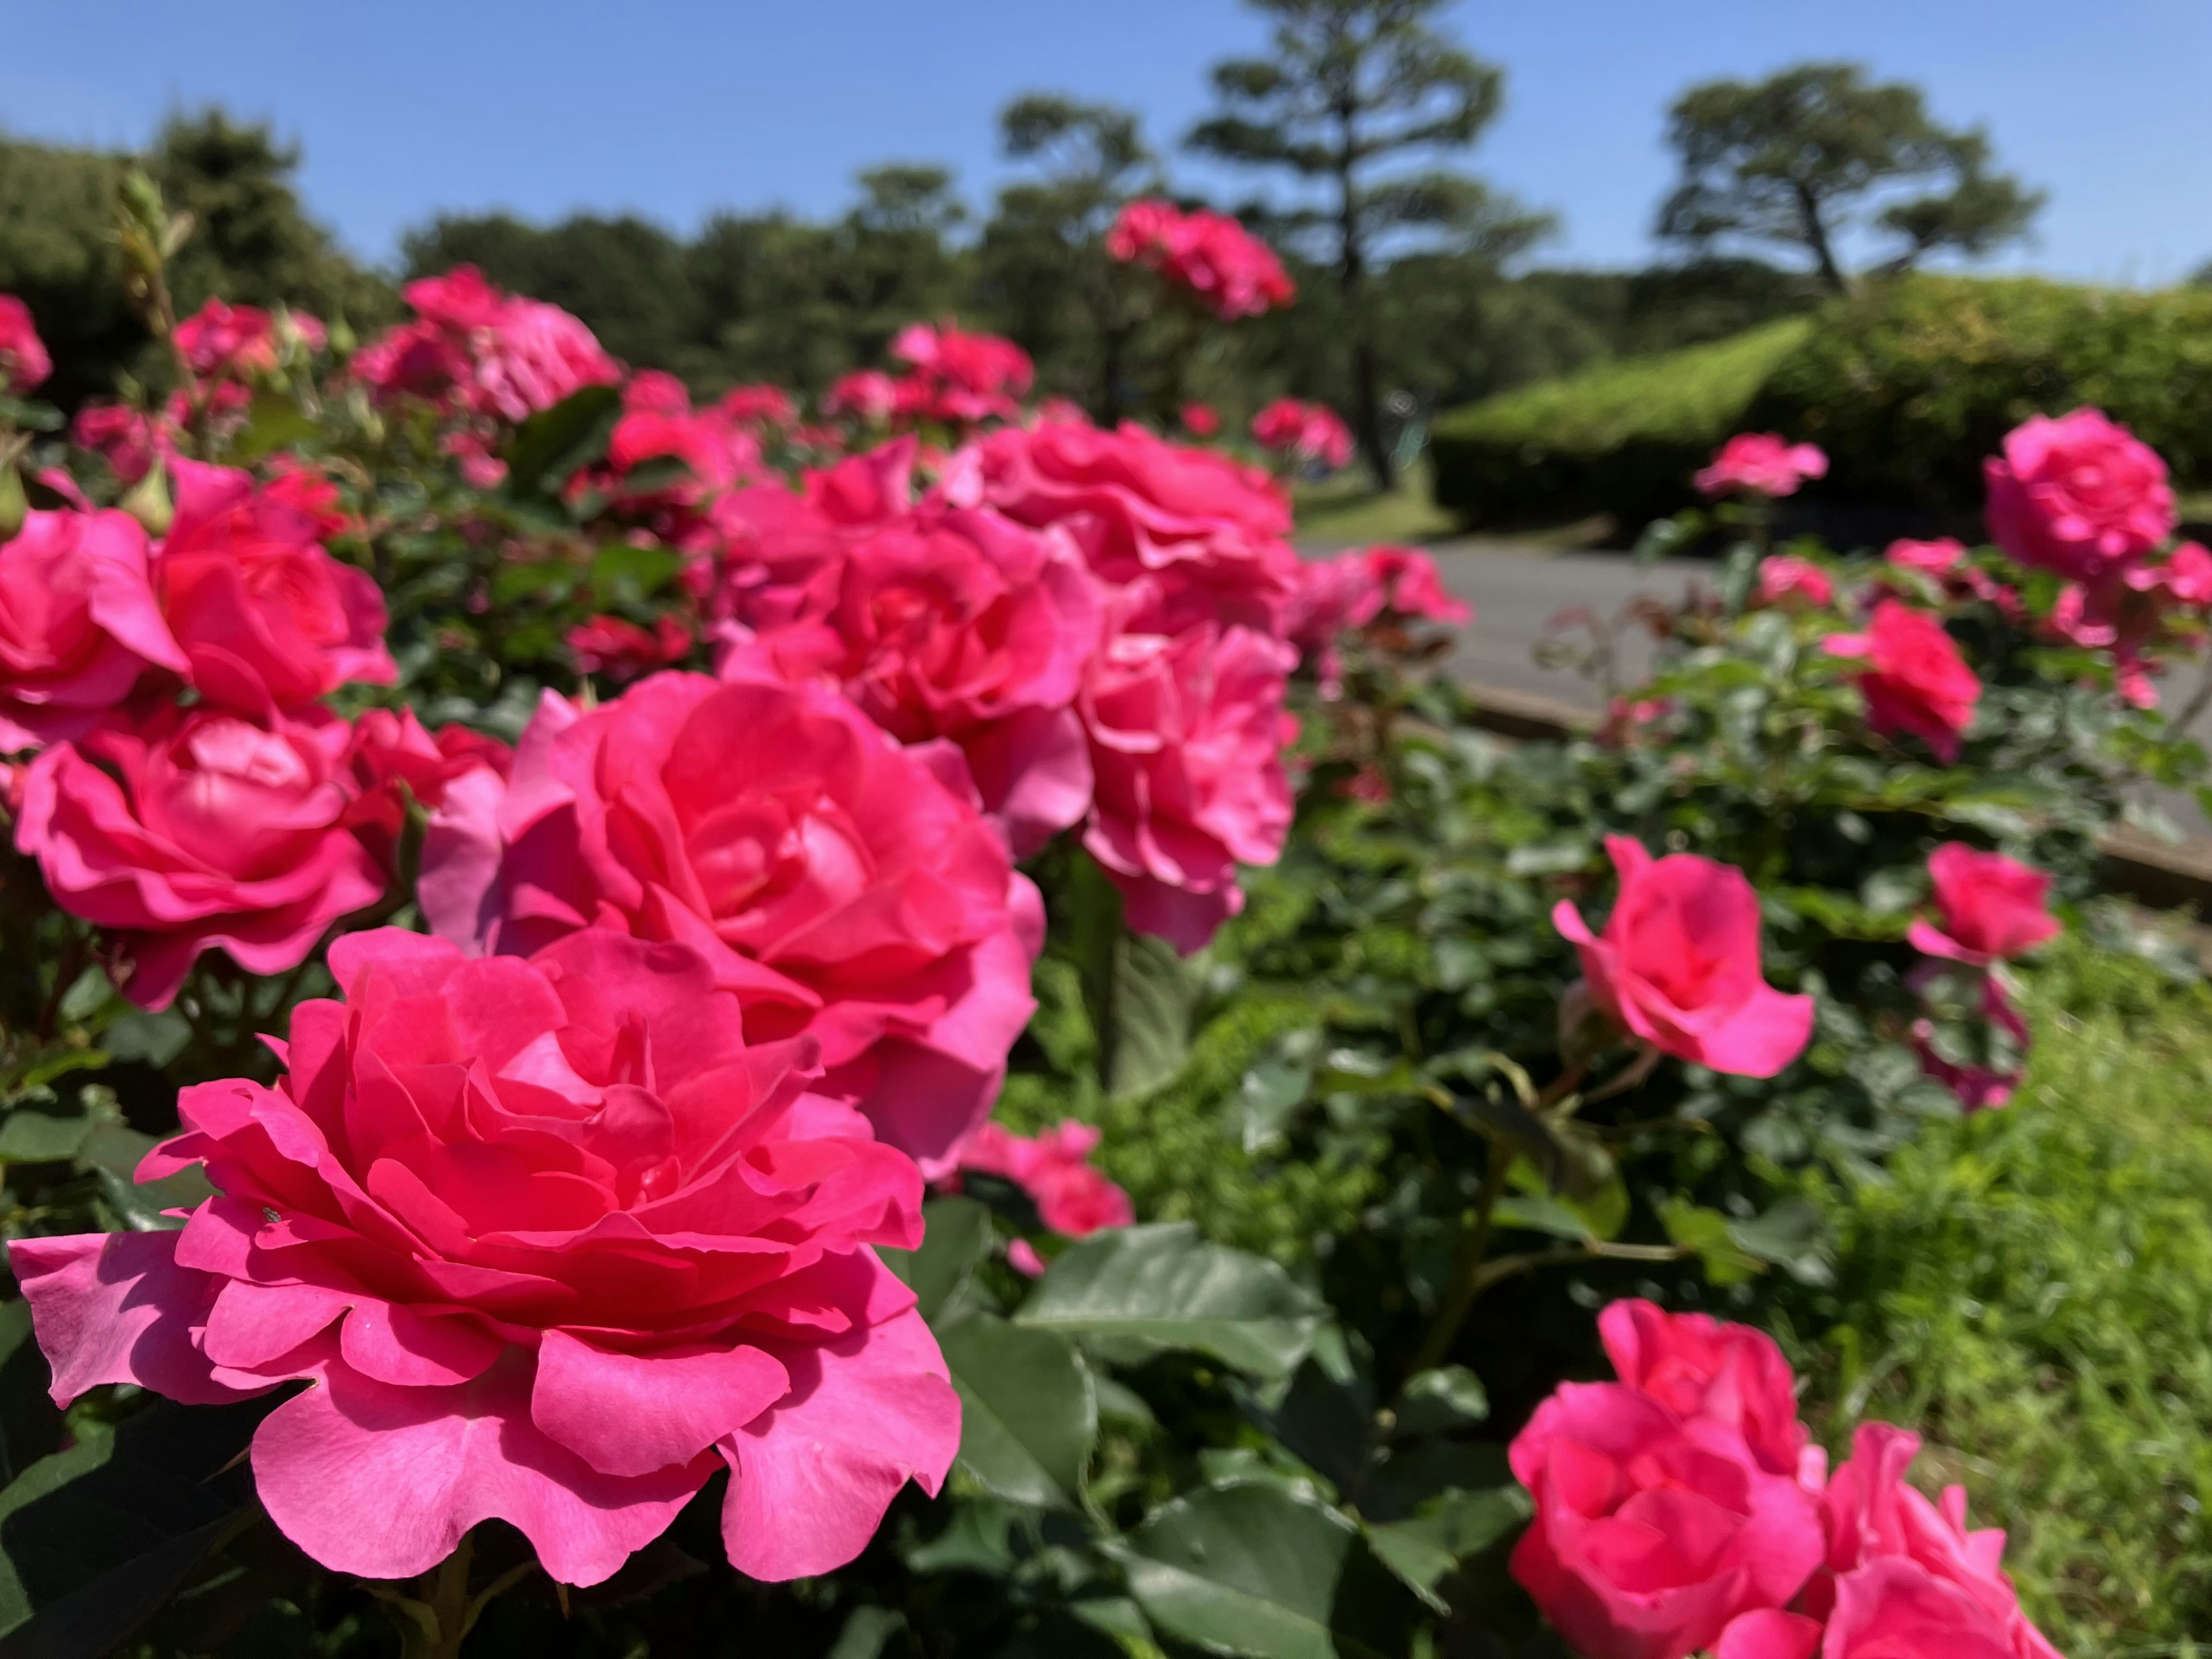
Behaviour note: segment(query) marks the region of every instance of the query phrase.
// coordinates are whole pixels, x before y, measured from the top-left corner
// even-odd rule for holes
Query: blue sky
[[[360,254],[389,259],[401,229],[436,210],[506,208],[543,219],[574,209],[635,209],[682,230],[719,205],[831,212],[848,203],[854,169],[888,158],[949,162],[974,200],[1006,173],[994,153],[994,112],[1013,93],[1053,88],[1139,107],[1157,141],[1172,140],[1206,107],[1207,64],[1263,43],[1264,23],[1234,0],[669,0],[619,7],[555,0],[385,0],[373,7],[232,0],[222,7],[1,0],[0,127],[20,135],[108,144],[140,143],[169,109],[217,100],[304,143],[310,205]],[[1452,16],[1467,43],[1508,70],[1508,106],[1473,161],[1492,180],[1562,217],[1546,262],[1629,265],[1652,256],[1648,225],[1670,175],[1660,140],[1664,105],[1693,79],[1762,72],[1807,57],[1849,57],[1925,85],[1944,119],[1988,123],[2002,162],[2051,191],[2038,245],[2008,263],[2083,280],[2152,284],[2177,279],[2212,254],[2212,12],[2206,0],[1524,0],[1518,5],[1459,4]],[[1194,184],[1243,187],[1177,161]]]

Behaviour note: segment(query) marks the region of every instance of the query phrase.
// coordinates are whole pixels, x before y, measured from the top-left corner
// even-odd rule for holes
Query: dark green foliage
[[[2032,278],[1980,279],[1922,275],[1870,284],[1861,295],[1828,303],[1811,319],[1771,323],[1727,340],[1643,361],[1605,364],[1553,383],[1522,387],[1438,419],[1433,441],[1438,502],[1479,521],[1609,512],[1630,529],[1689,500],[1688,475],[1734,432],[1772,430],[1817,443],[1830,455],[1830,474],[1805,489],[1806,500],[1955,513],[1979,506],[1983,459],[2027,416],[2097,405],[2160,452],[2184,489],[2212,484],[2212,291],[2190,287],[2148,293],[2075,288]]]
[[[1908,83],[1869,84],[1862,65],[1818,62],[1790,68],[1754,83],[1725,79],[1691,87],[1672,107],[1668,137],[1680,159],[1681,181],[1660,210],[1657,234],[1702,251],[1727,246],[1787,247],[1808,258],[1824,286],[1840,293],[1852,286],[1839,242],[1848,232],[1870,228],[1893,239],[1884,270],[1900,272],[1935,252],[1983,256],[2024,235],[2044,197],[1991,170],[1990,144],[1983,131],[1946,129],[1928,114],[1921,89]]]
[[[1997,451],[2004,433],[2027,416],[2097,405],[2159,451],[2183,486],[2212,484],[2212,292],[2188,288],[2152,292],[2078,289],[2025,277],[1995,281],[1924,276],[1873,288],[1863,297],[1828,308],[1802,348],[1780,362],[1744,416],[1747,425],[1817,442],[1830,453],[1832,471],[1814,493],[1837,499],[1942,507],[1974,507],[1981,498],[1981,459]]]

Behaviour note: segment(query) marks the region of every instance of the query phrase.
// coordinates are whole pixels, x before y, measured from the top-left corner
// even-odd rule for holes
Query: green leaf
[[[921,1245],[913,1251],[884,1248],[878,1252],[885,1265],[915,1292],[918,1308],[925,1320],[932,1320],[992,1247],[993,1230],[989,1209],[970,1198],[953,1196],[930,1200],[922,1208],[926,1233]]]
[[[1761,1215],[1747,1220],[1732,1220],[1729,1224],[1729,1237],[1738,1248],[1758,1260],[1781,1267],[1802,1283],[1824,1285],[1832,1281],[1832,1246],[1819,1208],[1803,1197],[1791,1196],[1782,1199]]]
[[[1170,1635],[1215,1654],[1254,1656],[1254,1659],[1334,1659],[1339,1650],[1331,1635],[1336,1589],[1357,1535],[1352,1525],[1333,1510],[1274,1483],[1245,1482],[1210,1488],[1165,1504],[1118,1547],[1133,1597],[1155,1625]]]
[[[1131,1098],[1148,1094],[1177,1076],[1189,1055],[1192,1020],[1199,996],[1199,977],[1167,942],[1146,935],[1124,934],[1116,945],[1113,1027],[1106,1083],[1110,1095]]]
[[[595,596],[603,605],[620,600],[635,603],[646,599],[666,586],[684,568],[684,556],[666,548],[637,546],[618,541],[600,548],[593,556],[590,580]]]
[[[1407,1380],[1401,1389],[1393,1432],[1394,1437],[1451,1432],[1486,1420],[1490,1411],[1486,1393],[1479,1377],[1462,1365],[1448,1365],[1419,1373]]]
[[[1698,1206],[1678,1194],[1667,1197],[1659,1206],[1659,1216],[1672,1242],[1700,1257],[1710,1282],[1722,1287],[1741,1283],[1764,1271],[1765,1263],[1735,1243],[1730,1219],[1717,1210]]]
[[[848,1619],[834,1644],[830,1649],[825,1659],[877,1659],[890,1639],[908,1625],[904,1613],[896,1609],[870,1605],[856,1607]]]
[[[10,1112],[0,1124],[0,1163],[34,1164],[74,1160],[94,1125],[84,1116],[57,1117],[26,1107]]]
[[[1448,1612],[1433,1587],[1463,1560],[1491,1547],[1528,1518],[1531,1510],[1526,1493],[1516,1486],[1476,1492],[1451,1492],[1425,1506],[1422,1513],[1410,1519],[1367,1526],[1365,1537],[1376,1557],[1437,1612]]]
[[[1127,1659],[1128,1651],[1115,1635],[1071,1613],[1047,1613],[997,1650],[995,1659]]]
[[[171,1595],[209,1553],[255,1518],[250,1477],[232,1467],[275,1399],[233,1405],[185,1408],[159,1400],[108,1433],[95,1434],[33,1464],[0,1494],[0,1629],[8,1654],[66,1658],[106,1653]]]
[[[1018,1322],[1084,1340],[1118,1363],[1137,1361],[1162,1351],[1193,1350],[1207,1353],[1227,1364],[1266,1377],[1288,1376],[1308,1352],[1326,1308],[1270,1261],[1202,1241],[1192,1223],[1178,1222],[1108,1230],[1075,1242],[1058,1257],[1015,1316]]]
[[[1289,1116],[1309,1096],[1315,1078],[1315,1060],[1322,1035],[1316,1028],[1304,1028],[1275,1036],[1240,1081],[1233,1129],[1248,1153],[1259,1152],[1279,1140]]]
[[[998,1497],[1040,1508],[1077,1508],[1097,1431],[1097,1405],[1090,1370],[1069,1341],[1051,1332],[1014,1325],[981,1313],[949,1326],[939,1339],[963,1411],[960,1462],[975,1479]]]
[[[999,1499],[986,1497],[947,1498],[952,1512],[950,1523],[937,1536],[904,1553],[908,1569],[917,1575],[968,1571],[997,1577],[1012,1571],[1017,1560],[1012,1534],[1019,1510]]]
[[[507,485],[509,495],[518,500],[553,498],[575,471],[601,458],[621,411],[621,393],[611,385],[586,386],[552,407],[532,415],[520,427],[504,454],[509,470]]]
[[[291,395],[265,386],[254,392],[245,425],[230,444],[231,455],[242,465],[301,443],[316,435],[317,425]]]

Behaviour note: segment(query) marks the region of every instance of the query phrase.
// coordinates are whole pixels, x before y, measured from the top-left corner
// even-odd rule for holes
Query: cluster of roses
[[[962,331],[949,322],[937,325],[911,324],[892,340],[890,356],[908,366],[898,377],[878,369],[854,370],[831,385],[823,400],[823,412],[872,428],[936,425],[962,431],[987,422],[1012,420],[1020,413],[1019,398],[1034,384],[1034,366],[1027,353],[1013,343],[996,336]]]
[[[1268,404],[1255,416],[1250,428],[1260,447],[1279,457],[1284,465],[1292,470],[1316,464],[1329,471],[1340,471],[1350,464],[1353,450],[1352,433],[1340,416],[1326,406],[1285,397]]]
[[[1273,250],[1246,230],[1234,217],[1206,210],[1184,210],[1164,198],[1145,198],[1129,202],[1120,210],[1104,240],[1109,256],[1127,264],[1139,264],[1158,273],[1170,288],[1187,295],[1222,320],[1258,316],[1291,302],[1297,289]]]
[[[2157,704],[2154,678],[2174,648],[2202,645],[2212,612],[2212,550],[2174,538],[2179,519],[2166,465],[2155,452],[2097,410],[2083,408],[2058,417],[2033,416],[2006,436],[2001,454],[1985,461],[1986,520],[1992,539],[2018,567],[2051,573],[2063,581],[2056,605],[2039,625],[2049,636],[2109,655],[2121,696],[2138,708]],[[2021,593],[1973,560],[1961,543],[1950,539],[1895,542],[1886,555],[1892,574],[1863,634],[1832,637],[1829,651],[1869,662],[1862,681],[1875,728],[1919,736],[1948,762],[1972,722],[1980,686],[1937,620],[1911,603],[1915,597],[1976,598],[2016,623],[2026,612]],[[1706,495],[1787,496],[1827,471],[1826,457],[1812,444],[1789,445],[1775,434],[1744,434],[1730,439],[1694,482]],[[1809,560],[1778,555],[1762,564],[1759,595],[1768,605],[1799,600],[1826,609],[1838,598],[1832,577]]]
[[[15,836],[60,908],[100,927],[127,994],[161,1006],[208,949],[260,975],[326,957],[341,999],[297,1006],[276,1086],[229,1079],[185,1091],[181,1135],[149,1156],[145,1179],[201,1163],[219,1190],[172,1232],[27,1240],[10,1252],[64,1402],[97,1384],[131,1382],[191,1403],[295,1391],[261,1424],[252,1454],[261,1499],[286,1534],[329,1566],[386,1580],[425,1571],[486,1516],[513,1522],[562,1582],[601,1581],[726,1466],[725,1538],[739,1569],[767,1579],[824,1572],[855,1555],[908,1478],[934,1491],[958,1445],[958,1407],[932,1337],[872,1248],[917,1243],[923,1182],[986,1170],[1018,1182],[1056,1232],[1127,1223],[1128,1200],[1084,1162],[1095,1136],[1073,1124],[1028,1141],[983,1123],[1028,1016],[1042,905],[1013,861],[1071,828],[1123,892],[1131,923],[1194,949],[1240,903],[1236,866],[1273,860],[1289,824],[1289,632],[1306,586],[1281,493],[1263,474],[1129,427],[1109,433],[1067,416],[986,432],[947,454],[907,437],[786,482],[759,475],[750,427],[788,418],[758,398],[699,412],[659,376],[632,379],[604,478],[692,558],[686,586],[721,654],[716,675],[655,672],[597,705],[548,694],[514,749],[381,709],[349,723],[321,702],[340,685],[393,681],[375,585],[322,545],[342,527],[328,483],[293,462],[266,479],[169,455],[175,518],[157,543],[128,514],[79,505],[34,514],[0,555],[0,695]],[[465,275],[410,295],[419,315],[343,370],[393,409],[428,405],[474,475],[514,421],[612,373],[586,332]],[[1345,615],[1448,603],[1417,555],[1378,562]],[[418,901],[433,937],[367,925],[400,899],[411,800]],[[644,468],[659,454],[684,465],[648,491]],[[236,349],[214,374],[264,372]]]
[[[1911,1432],[1877,1422],[1858,1427],[1850,1458],[1831,1474],[1797,1415],[1791,1368],[1771,1339],[1752,1328],[1624,1300],[1601,1313],[1601,1335],[1619,1381],[1561,1385],[1510,1444],[1511,1468],[1535,1500],[1535,1520],[1512,1552],[1511,1571],[1584,1659],[1680,1659],[1703,1650],[1727,1659],[2060,1659],[2057,1650],[2027,1619],[2001,1565],[2004,1533],[1966,1528],[1964,1489],[1952,1486],[1934,1503],[1904,1479],[1920,1443]]]
[[[1694,854],[1674,854],[1656,860],[1634,839],[1613,836],[1605,844],[1619,879],[1619,893],[1602,933],[1594,933],[1571,901],[1555,907],[1553,924],[1577,948],[1585,978],[1569,991],[1562,1021],[1571,1049],[1597,1037],[1627,1040],[1714,1071],[1760,1078],[1773,1077],[1802,1054],[1812,1036],[1814,999],[1777,992],[1762,977],[1759,896],[1741,871]],[[1938,922],[1911,922],[1907,939],[1927,959],[1907,977],[1911,988],[1936,1005],[1964,1005],[1966,1018],[2002,1036],[1994,1054],[1971,1056],[1948,1052],[1953,1035],[1923,1017],[1911,1032],[1923,1067],[1970,1111],[2005,1104],[2020,1079],[2028,1042],[2028,1030],[2009,999],[2001,965],[2056,936],[2061,925],[2047,910],[2050,877],[2006,856],[1954,842],[1936,848],[1928,866]],[[1580,1030],[1591,1018],[1599,1022],[1595,1034]]]

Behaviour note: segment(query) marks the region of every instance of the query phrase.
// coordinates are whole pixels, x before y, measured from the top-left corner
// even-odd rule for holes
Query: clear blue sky
[[[725,0],[583,5],[567,0],[394,0],[339,6],[233,0],[223,6],[0,0],[0,127],[19,135],[114,145],[141,143],[167,110],[217,100],[304,143],[309,204],[360,254],[389,259],[401,229],[439,210],[508,209],[544,219],[575,209],[635,209],[682,230],[719,205],[830,212],[846,204],[854,169],[884,159],[944,161],[976,200],[1005,173],[994,153],[994,112],[1013,93],[1051,88],[1139,107],[1157,141],[1172,140],[1205,107],[1207,64],[1263,42],[1264,25],[1235,0]],[[1474,159],[1489,178],[1563,220],[1546,261],[1627,265],[1651,257],[1649,222],[1669,176],[1660,139],[1663,106],[1688,82],[1720,74],[1755,74],[1808,57],[1850,57],[1926,86],[1942,118],[1988,123],[2002,162],[2051,192],[2038,245],[2010,263],[2084,280],[2150,283],[2175,280],[2212,253],[2212,0],[1523,0],[1514,5],[1459,4],[1453,15],[1467,43],[1508,70],[1508,108]],[[1224,180],[1177,161],[1187,179],[1218,188]]]

